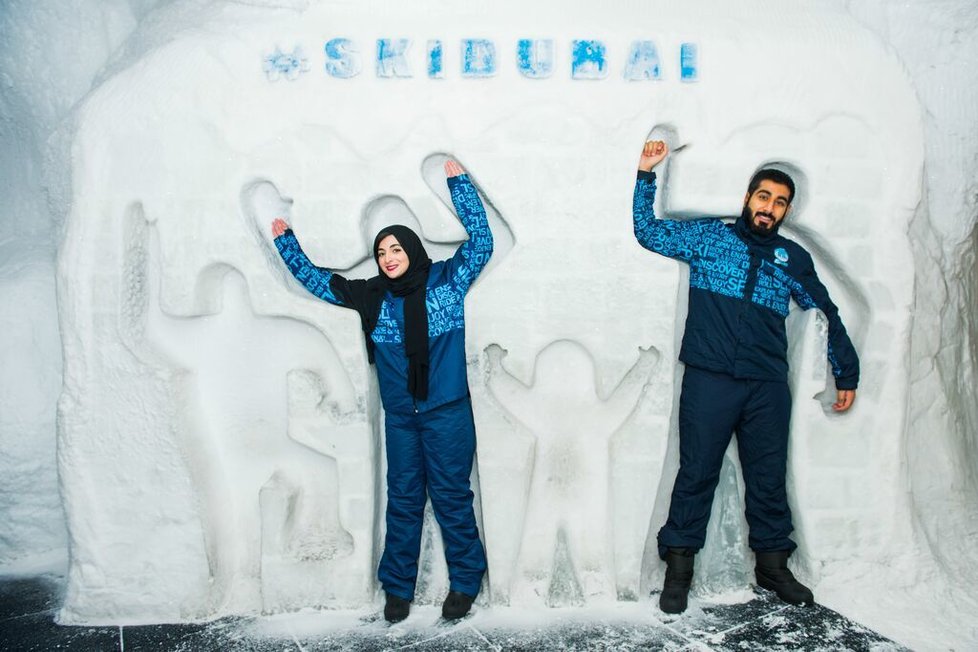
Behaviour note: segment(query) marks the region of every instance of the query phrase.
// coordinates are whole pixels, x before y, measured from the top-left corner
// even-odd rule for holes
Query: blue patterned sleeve
[[[808,309],[815,307],[822,311],[828,322],[828,339],[827,356],[831,366],[837,389],[856,389],[859,382],[860,368],[858,356],[839,314],[838,308],[832,301],[827,290],[818,278],[813,261],[805,251],[803,256],[796,256],[804,261],[797,278],[798,284],[792,288],[792,296],[801,308]]]
[[[701,220],[670,220],[658,219],[654,212],[654,202],[656,191],[656,176],[654,172],[639,171],[633,195],[633,224],[635,236],[641,246],[656,253],[688,262],[692,259],[705,222]]]
[[[292,230],[290,229],[275,239],[274,243],[282,259],[293,276],[313,295],[334,305],[346,307],[352,307],[340,299],[337,292],[337,285],[341,285],[346,281],[343,277],[323,268],[313,265],[302,250]]]
[[[455,209],[468,235],[468,240],[460,246],[452,258],[448,261],[449,273],[455,285],[461,292],[465,293],[488,262],[493,250],[493,237],[489,226],[485,209],[476,189],[466,173],[446,179]]]

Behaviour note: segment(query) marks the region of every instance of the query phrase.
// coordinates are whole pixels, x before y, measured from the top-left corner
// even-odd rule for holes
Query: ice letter
[[[634,41],[632,45],[624,72],[625,80],[660,80],[660,62],[656,47],[653,41]]]
[[[324,49],[326,56],[325,70],[331,76],[339,78],[352,78],[360,73],[360,62],[355,42],[345,38],[336,38],[326,42]]]
[[[681,80],[685,82],[698,81],[698,49],[696,44],[692,43],[683,43],[681,46]]]
[[[553,41],[549,39],[541,40],[521,39],[518,43],[518,67],[521,74],[526,77],[533,78],[548,78],[553,72]]]
[[[377,39],[377,48],[376,73],[378,77],[411,77],[410,67],[404,55],[410,44],[410,39]]]
[[[276,81],[283,76],[290,81],[296,80],[300,74],[309,71],[308,61],[301,46],[296,45],[292,53],[284,53],[277,46],[273,53],[265,57],[263,67],[269,81]]]
[[[572,79],[600,79],[607,76],[607,65],[605,56],[606,48],[602,41],[592,40],[573,40],[572,45]]]
[[[496,55],[494,42],[487,39],[462,39],[462,77],[487,77],[495,75],[496,67]]]
[[[444,78],[443,61],[443,50],[441,40],[430,40],[427,42],[428,62],[428,78]]]

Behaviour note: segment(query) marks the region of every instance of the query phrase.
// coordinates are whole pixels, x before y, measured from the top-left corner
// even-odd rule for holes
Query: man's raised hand
[[[669,150],[667,145],[664,141],[658,140],[650,140],[645,143],[643,148],[638,167],[638,169],[646,172],[650,171],[667,156]]]

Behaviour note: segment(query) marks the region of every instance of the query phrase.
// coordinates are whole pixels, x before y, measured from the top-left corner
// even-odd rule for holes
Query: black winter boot
[[[447,596],[443,604],[442,613],[443,618],[447,620],[455,620],[463,617],[469,613],[472,604],[475,598],[466,594],[455,591],[450,591]]]
[[[796,580],[791,572],[787,567],[788,551],[778,551],[774,552],[755,552],[756,558],[755,574],[758,586],[775,592],[780,599],[790,604],[810,606],[814,604],[813,594],[810,589]]]
[[[410,601],[397,596],[390,593],[386,593],[386,602],[384,610],[384,616],[387,621],[391,623],[399,622],[407,618],[410,610]]]
[[[693,575],[695,550],[687,548],[668,548],[665,558],[667,566],[663,588],[659,602],[660,608],[663,612],[673,614],[682,613],[687,608],[689,592]]]

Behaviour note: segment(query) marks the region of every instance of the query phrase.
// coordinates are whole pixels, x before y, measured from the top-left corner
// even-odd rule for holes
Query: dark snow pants
[[[704,543],[708,521],[725,451],[734,432],[737,436],[738,448],[746,490],[746,516],[749,527],[749,547],[755,551],[793,551],[797,545],[788,537],[793,530],[786,492],[786,467],[791,398],[787,382],[736,379],[728,375],[687,366],[684,373],[679,407],[680,467],[673,489],[668,519],[658,534],[659,553],[664,559],[667,547],[701,549]]]
[[[418,569],[424,509],[429,496],[443,538],[451,589],[474,597],[479,593],[482,577],[486,569],[486,557],[476,524],[470,480],[475,450],[475,430],[470,400],[466,397],[424,413],[386,413],[387,497],[385,549],[379,566],[378,577],[385,591],[407,600],[413,600]]]

